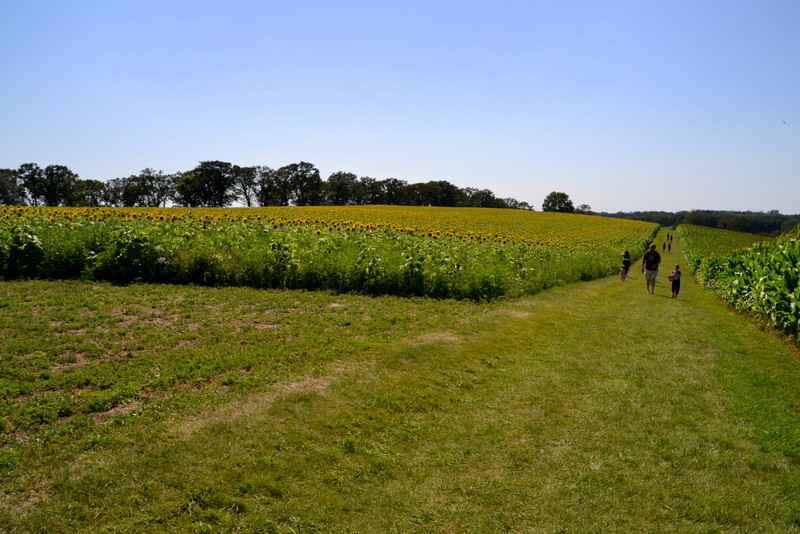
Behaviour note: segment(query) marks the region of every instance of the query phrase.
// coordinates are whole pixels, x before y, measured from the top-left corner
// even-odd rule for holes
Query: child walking
[[[627,277],[629,269],[631,265],[632,261],[629,251],[625,250],[621,255],[623,258],[622,263],[622,267],[620,273],[620,277],[623,282]]]
[[[674,269],[668,279],[671,281],[672,298],[677,298],[680,291],[681,272],[679,268],[679,265],[675,265]]]

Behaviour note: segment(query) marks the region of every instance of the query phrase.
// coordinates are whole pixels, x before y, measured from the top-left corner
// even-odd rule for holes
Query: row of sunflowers
[[[207,208],[102,208],[0,207],[0,274],[4,279],[29,278],[108,280],[115,283],[146,282],[245,286],[267,288],[323,290],[486,301],[535,293],[550,286],[609,275],[618,269],[619,253],[626,248],[636,255],[652,238],[659,228],[651,223],[582,215],[494,209],[387,206],[356,206],[344,207]]]

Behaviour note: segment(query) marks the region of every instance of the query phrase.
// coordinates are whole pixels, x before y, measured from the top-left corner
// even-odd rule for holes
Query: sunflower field
[[[627,249],[636,257],[659,230],[656,224],[594,216],[501,209],[382,206],[345,207],[197,208],[72,208],[0,207],[0,276],[4,279],[34,278],[103,280],[118,283],[141,282],[338,291],[486,301],[535,293],[551,286],[610,275],[619,270],[620,252]]]

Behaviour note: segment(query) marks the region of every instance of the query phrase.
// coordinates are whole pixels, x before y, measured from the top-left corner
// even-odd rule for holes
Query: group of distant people
[[[646,289],[649,294],[655,294],[655,283],[661,261],[661,256],[657,251],[655,243],[651,243],[648,249],[643,256],[641,269],[646,282]],[[680,291],[680,283],[682,274],[679,265],[676,264],[668,279],[671,283],[672,298],[677,298]],[[625,250],[622,254],[622,267],[620,271],[620,276],[623,281],[626,280],[632,261],[629,251]],[[668,233],[667,239],[662,246],[662,251],[669,250],[671,253],[672,235]]]

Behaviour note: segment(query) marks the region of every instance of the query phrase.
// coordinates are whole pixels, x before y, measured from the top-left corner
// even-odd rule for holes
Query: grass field
[[[649,295],[636,268],[625,283],[614,277],[553,289],[532,297],[479,305],[466,302],[284,291],[37,281],[0,283],[4,397],[0,532],[426,532],[800,532],[800,352],[785,339],[735,313],[686,273],[680,298],[671,300],[663,271],[655,295]],[[682,260],[679,242],[661,268]]]

